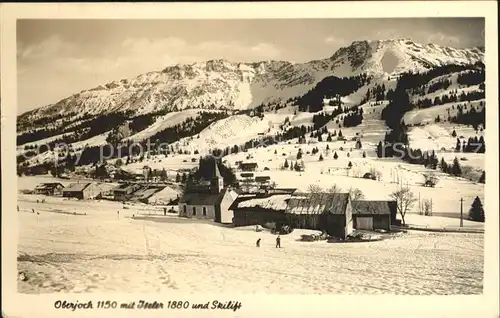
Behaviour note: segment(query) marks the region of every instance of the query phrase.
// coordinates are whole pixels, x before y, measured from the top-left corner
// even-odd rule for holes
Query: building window
[[[196,214],[196,207],[193,207],[192,210],[192,215],[195,216]]]
[[[187,207],[185,204],[183,207],[183,212],[185,216],[187,213]]]
[[[206,207],[203,207],[203,216],[206,216],[207,214],[207,212]]]

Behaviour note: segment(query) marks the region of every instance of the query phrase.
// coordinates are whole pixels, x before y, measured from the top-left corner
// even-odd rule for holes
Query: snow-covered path
[[[282,237],[282,249],[274,248],[274,236],[267,232],[256,233],[252,228],[228,228],[205,221],[179,219],[175,216],[161,217],[130,217],[138,211],[122,210],[117,214],[122,205],[102,202],[98,203],[61,201],[57,207],[63,210],[66,203],[68,211],[88,214],[84,215],[71,215],[43,211],[42,205],[20,199],[18,216],[20,228],[18,270],[26,273],[28,281],[19,283],[19,290],[26,293],[49,292],[91,292],[95,291],[112,292],[158,292],[172,289],[187,292],[253,292],[315,294],[333,293],[362,294],[478,294],[482,292],[483,263],[483,234],[463,234],[412,232],[398,238],[378,242],[339,244],[320,242],[299,242],[300,230]],[[255,240],[262,237],[261,248],[255,248]],[[40,211],[39,215],[27,212],[33,208]]]

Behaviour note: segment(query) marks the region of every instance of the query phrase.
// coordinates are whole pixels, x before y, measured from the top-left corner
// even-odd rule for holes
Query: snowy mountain
[[[264,103],[285,101],[290,98],[302,95],[327,76],[347,77],[365,73],[375,77],[393,76],[406,71],[423,71],[439,66],[450,64],[471,64],[484,60],[484,48],[458,49],[430,44],[424,45],[405,39],[377,41],[355,41],[350,46],[341,48],[329,58],[298,64],[282,61],[266,61],[255,63],[239,63],[222,60],[213,60],[191,64],[170,66],[159,71],[142,74],[134,78],[115,81],[70,96],[56,103],[25,113],[19,117],[19,122],[30,127],[29,123],[36,119],[86,114],[92,116],[129,111],[136,115],[160,112],[178,111],[191,108],[241,110],[252,108]]]

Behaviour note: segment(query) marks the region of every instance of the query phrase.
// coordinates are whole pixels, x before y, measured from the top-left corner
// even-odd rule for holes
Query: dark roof
[[[271,180],[270,176],[257,176],[256,178],[255,176],[255,181],[258,182],[263,182]]]
[[[59,186],[64,187],[61,183],[42,183],[38,185],[37,185],[35,189],[40,189],[38,190],[45,189],[53,189]]]
[[[383,215],[385,214],[390,215],[391,213],[391,205],[394,205],[394,201],[377,201],[360,200],[354,201],[352,203],[353,210],[353,214],[362,214]]]
[[[91,185],[91,183],[73,183],[67,186],[68,187],[63,188],[63,192],[80,192],[87,188],[87,187]]]
[[[321,192],[319,193],[294,193],[288,201],[288,205],[286,211],[287,213],[300,214],[320,214],[326,212],[334,214],[345,214],[346,209],[349,198],[349,193],[333,193]]]
[[[214,170],[213,177],[216,177],[221,178],[221,175],[218,167],[217,160],[214,160],[214,167],[215,165]]]
[[[215,194],[200,192],[192,192],[186,193],[179,199],[179,203],[184,203],[188,205],[213,205],[220,204],[227,190],[223,189],[220,194]]]
[[[248,162],[244,163],[240,163],[240,167],[256,167],[259,165],[255,162]]]

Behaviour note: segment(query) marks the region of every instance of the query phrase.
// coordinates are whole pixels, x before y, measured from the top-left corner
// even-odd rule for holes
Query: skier
[[[260,243],[261,239],[260,237],[256,242],[256,247],[260,247]]]
[[[280,242],[281,240],[279,233],[276,239],[276,248],[281,248]]]

